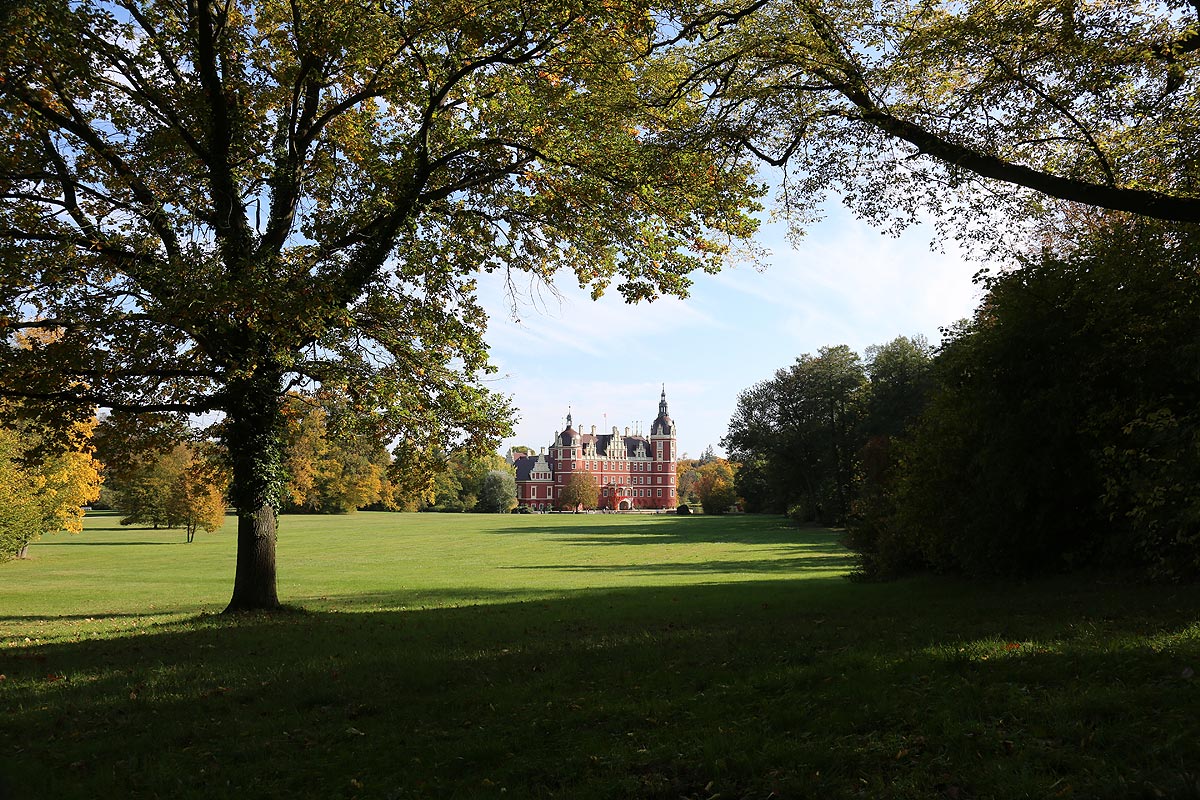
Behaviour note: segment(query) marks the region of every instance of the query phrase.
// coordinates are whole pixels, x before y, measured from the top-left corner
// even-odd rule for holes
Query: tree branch
[[[1004,160],[952,142],[911,122],[899,119],[879,110],[863,109],[858,118],[882,131],[912,144],[921,152],[946,163],[986,177],[1029,188],[1055,198],[1172,221],[1200,222],[1200,199],[1177,196],[1151,190],[1121,188],[1063,177]]]

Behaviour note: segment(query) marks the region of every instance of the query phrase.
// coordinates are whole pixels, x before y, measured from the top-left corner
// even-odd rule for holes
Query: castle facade
[[[543,447],[538,455],[525,455],[515,460],[518,503],[534,510],[548,510],[560,508],[563,487],[571,476],[577,473],[591,474],[599,490],[599,507],[612,510],[673,509],[679,504],[676,495],[676,428],[668,412],[664,386],[659,403],[658,416],[651,425],[648,437],[625,428],[623,434],[614,426],[610,433],[598,433],[594,425],[588,434],[573,429],[571,414],[566,417],[567,427],[560,433],[556,433],[549,448]]]

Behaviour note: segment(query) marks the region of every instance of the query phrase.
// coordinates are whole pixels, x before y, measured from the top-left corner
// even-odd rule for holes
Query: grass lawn
[[[218,616],[231,591],[234,557],[232,528],[185,545],[182,532],[122,529],[111,515],[97,514],[80,536],[57,535],[32,546],[29,561],[0,564],[0,798],[493,798],[1088,797],[1200,797],[1200,587],[1145,586],[1109,578],[984,583],[925,578],[889,584],[855,584],[843,579],[850,562],[830,530],[796,530],[777,518],[417,515],[282,518],[279,548],[280,595],[296,612],[230,619]]]

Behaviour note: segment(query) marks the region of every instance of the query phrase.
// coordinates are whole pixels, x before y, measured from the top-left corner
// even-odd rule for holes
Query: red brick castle
[[[570,476],[576,473],[591,473],[599,488],[599,507],[617,510],[650,509],[672,509],[676,507],[676,428],[668,413],[664,387],[660,400],[658,414],[651,426],[649,438],[637,432],[631,436],[628,426],[622,435],[614,425],[610,433],[597,434],[595,425],[588,434],[573,429],[571,414],[566,417],[567,428],[555,435],[548,454],[543,447],[539,455],[523,456],[515,460],[518,504],[537,510],[558,509],[563,487]]]

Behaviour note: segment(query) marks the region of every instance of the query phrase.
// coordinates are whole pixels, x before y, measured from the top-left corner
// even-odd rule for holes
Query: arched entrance
[[[623,498],[621,498],[618,506],[618,510],[632,510],[632,504],[630,500]]]

